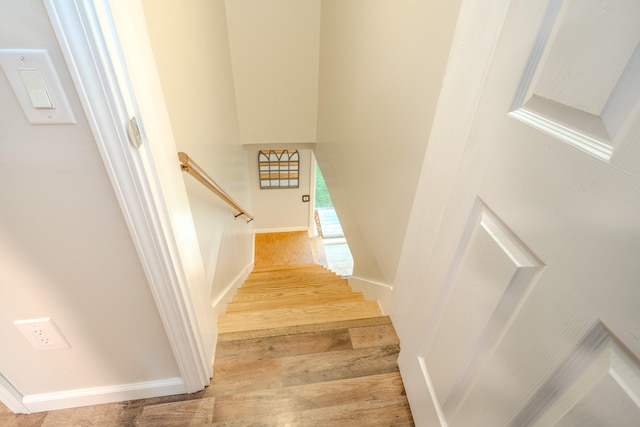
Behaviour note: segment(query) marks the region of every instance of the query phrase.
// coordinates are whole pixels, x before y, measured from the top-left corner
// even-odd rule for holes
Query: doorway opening
[[[322,239],[322,244],[326,258],[328,268],[344,277],[348,277],[352,275],[354,262],[346,239],[333,204],[323,176],[317,162],[315,162],[315,196],[314,217],[315,221],[314,234]]]

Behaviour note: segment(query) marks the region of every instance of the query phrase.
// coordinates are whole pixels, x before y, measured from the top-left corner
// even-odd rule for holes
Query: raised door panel
[[[471,214],[463,237],[449,272],[447,282],[439,299],[438,308],[431,323],[435,328],[427,334],[421,355],[426,365],[440,367],[430,372],[434,390],[447,418],[451,418],[461,403],[468,388],[475,380],[488,354],[496,347],[543,267],[542,263],[524,244],[485,204],[478,199]]]
[[[640,3],[634,0],[605,0],[596,2],[555,0],[549,3],[514,102],[512,116],[532,126],[607,162],[611,160],[615,149],[625,145],[634,132],[634,121],[640,101],[640,83],[637,76],[640,71],[640,14]]]
[[[626,0],[605,0],[597,2],[551,0],[545,3],[516,0],[506,3],[506,13],[461,162],[448,199],[438,233],[424,270],[424,282],[432,289],[424,306],[431,307],[416,355],[439,420],[450,426],[574,426],[590,417],[593,426],[601,419],[624,425],[638,416],[638,394],[640,294],[636,279],[640,276],[640,176],[640,138],[632,138],[640,118],[639,48],[640,36],[640,3]]]

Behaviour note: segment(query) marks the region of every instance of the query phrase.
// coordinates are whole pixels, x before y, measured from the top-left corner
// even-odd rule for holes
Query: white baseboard
[[[367,300],[377,300],[383,313],[387,314],[390,310],[390,303],[393,286],[371,280],[357,276],[350,276],[348,279],[351,286],[355,291],[362,292]]]
[[[0,373],[0,401],[10,410],[15,413],[28,413],[30,412],[26,406],[22,402],[23,397],[13,385]]]
[[[252,261],[238,274],[212,302],[212,307],[215,319],[216,319],[215,338],[215,345],[217,345],[217,338],[218,334],[217,323],[218,316],[226,311],[226,304],[231,301],[237,290],[244,282],[253,269],[254,265],[253,258]],[[213,366],[215,354],[215,348],[212,356],[211,365]]]
[[[212,306],[214,313],[216,317],[220,314],[224,313],[226,308],[226,304],[230,301],[235,294],[236,290],[241,286],[253,269],[255,263],[251,262],[238,274],[212,302]]]
[[[155,397],[181,394],[186,392],[182,378],[171,378],[162,380],[91,388],[79,389],[49,393],[27,395],[23,396],[23,403],[30,413],[47,411],[116,402]]]

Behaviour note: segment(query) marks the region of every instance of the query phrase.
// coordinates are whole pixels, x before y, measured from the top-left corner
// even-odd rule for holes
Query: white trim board
[[[89,388],[41,394],[25,395],[23,399],[23,403],[30,413],[47,411],[116,402],[178,394],[184,390],[184,384],[181,378],[170,378],[162,380],[102,387]]]
[[[377,300],[384,315],[385,314],[390,312],[389,307],[390,302],[393,290],[393,286],[383,283],[371,280],[358,276],[353,276],[348,277],[349,283],[353,290],[360,292],[362,292],[367,300]]]
[[[180,189],[163,187],[163,181],[169,173],[181,174],[175,155],[177,151],[171,141],[156,141],[152,153],[150,144],[144,144],[138,151],[130,144],[126,126],[131,116],[142,117],[137,110],[136,100],[118,43],[118,35],[113,23],[103,21],[113,19],[110,3],[106,0],[83,1],[79,0],[44,0],[44,4],[76,88],[137,251],[182,377],[183,387],[174,386],[166,389],[167,393],[182,393],[200,390],[209,383],[212,369],[203,336],[213,336],[210,323],[199,321],[197,310],[206,302],[195,299],[191,290],[197,287],[193,280],[204,280],[204,268],[185,264],[184,248],[173,227],[173,216],[177,208],[175,198]],[[130,19],[144,22],[140,2],[129,2],[127,11],[133,15]],[[154,84],[155,68],[150,69],[152,62],[141,60],[139,72],[149,72],[149,84]],[[174,168],[169,168],[159,160],[173,156]],[[183,203],[188,206],[186,192],[183,187]],[[151,116],[154,123],[157,117]],[[180,229],[188,234],[189,230]]]
[[[225,288],[223,292],[216,298],[212,302],[212,306],[216,314],[217,315],[223,313],[227,303],[231,300],[237,290],[242,284],[246,279],[253,269],[254,265],[253,262],[244,268],[242,272],[235,277]]]
[[[23,402],[23,397],[15,387],[0,373],[0,401],[10,410],[15,413],[30,413],[29,408],[26,407]]]

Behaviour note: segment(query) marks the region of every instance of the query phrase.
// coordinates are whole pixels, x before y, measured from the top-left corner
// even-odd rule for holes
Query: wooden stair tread
[[[251,280],[247,279],[242,286],[244,288],[250,287],[265,286],[276,284],[310,284],[308,285],[331,283],[344,283],[345,279],[336,275],[326,276],[311,274],[303,275],[292,276],[285,278],[277,279]]]
[[[290,296],[303,295],[315,296],[324,295],[330,295],[348,293],[353,292],[348,285],[344,284],[328,284],[320,286],[300,286],[293,290],[288,287],[276,288],[275,287],[263,289],[248,288],[238,293],[233,297],[232,302],[260,301],[272,299],[285,298]]]
[[[259,280],[272,279],[276,280],[281,279],[286,279],[290,277],[299,277],[305,275],[323,276],[332,277],[341,277],[335,273],[321,266],[312,269],[298,270],[274,271],[270,271],[256,272],[255,270],[250,273],[246,280],[250,281]]]
[[[234,360],[229,358],[222,363],[214,367],[214,387],[207,392],[208,395],[218,396],[269,389],[275,387],[287,387],[329,381],[390,373],[398,371],[397,359],[399,351],[399,345],[389,345],[358,349],[354,349],[348,346],[335,350],[315,352],[297,355],[293,354],[270,358],[260,358],[252,360]],[[292,346],[287,350],[294,350]]]
[[[326,322],[340,320],[348,320],[362,318],[382,316],[378,303],[374,301],[364,301],[362,302],[347,302],[307,306],[298,308],[274,310],[256,312],[226,313],[219,316],[218,321],[218,328],[220,333],[244,331],[289,326]]]
[[[269,416],[261,416],[257,418],[244,418],[232,426],[251,425],[276,426],[281,425],[354,425],[354,420],[358,420],[358,425],[374,425],[413,426],[413,418],[406,397],[393,399],[371,400],[341,405],[335,405],[328,408],[324,407]],[[227,421],[215,422],[211,426],[230,426]]]
[[[353,302],[366,301],[362,293],[334,293],[322,295],[310,295],[307,293],[300,295],[294,295],[284,296],[280,298],[248,301],[243,302],[237,301],[233,301],[227,305],[227,313],[243,312],[250,311],[262,311],[267,310],[300,307],[311,305],[329,304],[333,302],[342,302],[349,301]]]
[[[371,401],[392,401],[405,398],[404,393],[404,387],[399,372],[395,372],[377,375],[286,387],[229,395],[217,396],[215,400],[213,422],[238,421],[249,418],[257,418],[261,420],[269,416],[281,416],[288,413],[318,409],[326,411],[331,407]]]
[[[356,349],[371,348],[379,348],[390,345],[399,346],[400,342],[391,323],[379,323],[389,318],[383,317],[379,318],[361,319],[357,321],[337,322],[321,330],[290,334],[247,338],[241,337],[234,340],[219,341],[216,348],[215,359],[216,367],[256,362],[260,360],[289,357]],[[288,332],[285,328],[282,332]]]
[[[267,277],[271,276],[276,277],[288,277],[296,275],[305,274],[316,274],[335,275],[334,272],[321,266],[314,266],[316,267],[311,267],[296,269],[272,270],[267,270],[257,271],[254,269],[250,274],[249,278],[254,277]]]
[[[397,344],[379,347],[345,350],[291,357],[281,359],[282,379],[283,386],[290,386],[327,381],[376,375],[398,371],[397,360],[400,348]]]
[[[261,337],[219,342],[216,347],[215,358],[215,366],[235,365],[239,363],[249,363],[262,360],[304,355],[332,351],[353,349],[349,330],[345,328],[332,329],[288,335],[277,335],[269,337]],[[381,326],[368,326],[367,328],[377,328]]]
[[[236,295],[263,294],[267,294],[277,292],[292,294],[317,291],[321,292],[324,290],[330,290],[346,292],[352,292],[351,287],[345,283],[333,282],[334,283],[314,284],[316,285],[308,284],[283,284],[275,283],[258,287],[253,287],[239,288]]]
[[[336,329],[365,327],[370,326],[391,324],[391,320],[389,316],[378,316],[374,317],[356,319],[340,320],[299,325],[289,326],[284,326],[261,329],[230,332],[224,332],[220,331],[218,338],[219,343],[272,337],[288,335],[295,335],[316,332],[326,331]]]
[[[261,273],[262,272],[287,271],[304,270],[311,270],[324,269],[324,267],[318,264],[309,264],[282,265],[257,266],[253,267],[253,272]]]
[[[267,272],[259,273],[253,272],[246,278],[245,283],[250,283],[268,281],[274,281],[310,277],[316,277],[319,279],[342,278],[342,276],[336,274],[332,271],[324,269],[320,271],[316,270],[289,272]]]

